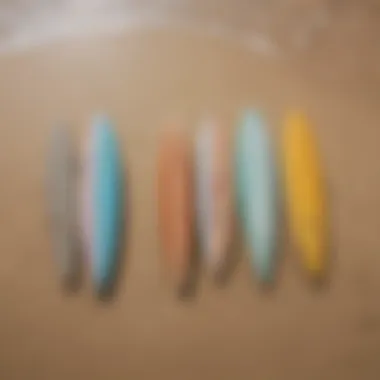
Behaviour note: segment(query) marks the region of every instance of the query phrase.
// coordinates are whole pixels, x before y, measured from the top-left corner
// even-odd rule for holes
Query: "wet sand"
[[[144,32],[111,38],[90,38],[47,46],[0,57],[0,171],[2,178],[0,204],[2,228],[0,236],[0,379],[152,379],[286,379],[299,380],[378,379],[380,371],[380,307],[378,302],[380,257],[380,183],[379,179],[380,55],[377,39],[379,35],[372,21],[373,13],[349,14],[336,23],[330,33],[310,50],[281,59],[261,57],[229,42],[182,33]],[[280,137],[282,116],[287,107],[303,107],[314,121],[329,181],[333,245],[332,281],[321,292],[310,288],[297,267],[296,255],[286,241],[281,247],[282,262],[277,287],[271,292],[261,292],[251,276],[247,259],[243,256],[227,285],[218,290],[205,275],[201,277],[197,293],[192,300],[180,302],[160,278],[155,195],[155,157],[159,132],[173,116],[182,118],[191,138],[202,115],[212,112],[221,117],[233,132],[240,110],[251,106],[263,108],[276,142]],[[95,301],[88,279],[77,294],[66,295],[59,288],[52,256],[46,211],[45,192],[46,156],[51,126],[60,121],[67,122],[77,138],[78,150],[92,114],[104,110],[115,120],[120,137],[130,185],[129,207],[131,215],[123,274],[116,297],[107,303]]]

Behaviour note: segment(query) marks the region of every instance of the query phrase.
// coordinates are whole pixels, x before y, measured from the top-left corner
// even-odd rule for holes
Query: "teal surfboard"
[[[277,232],[277,211],[275,171],[269,135],[264,121],[258,112],[251,111],[246,113],[243,118],[237,134],[236,159],[237,191],[239,214],[241,218],[245,238],[250,250],[250,257],[253,270],[262,282],[268,282],[273,279],[274,273],[275,256]]]
[[[105,117],[99,117],[95,119],[93,126],[93,162],[92,195],[93,239],[92,250],[93,248],[92,267],[93,280],[96,290],[100,292],[105,291],[113,284],[116,268],[120,245],[122,213],[122,174],[117,137],[113,126],[109,120]]]

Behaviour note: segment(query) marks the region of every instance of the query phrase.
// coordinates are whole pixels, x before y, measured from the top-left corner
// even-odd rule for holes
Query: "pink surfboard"
[[[196,166],[196,206],[198,231],[203,262],[212,273],[217,274],[224,269],[227,262],[231,243],[233,223],[232,200],[232,185],[230,163],[230,154],[227,135],[223,127],[212,120],[207,120],[201,126],[196,139],[196,150],[195,154]]]

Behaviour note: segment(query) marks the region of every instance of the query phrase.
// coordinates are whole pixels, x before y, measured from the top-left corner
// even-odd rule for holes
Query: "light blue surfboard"
[[[101,292],[107,290],[114,280],[120,244],[122,213],[122,173],[117,138],[113,127],[110,121],[105,117],[97,117],[93,123],[94,143],[93,196],[92,200],[93,206],[93,280],[97,291]]]
[[[261,281],[268,282],[273,279],[274,271],[277,230],[277,217],[276,186],[274,160],[272,155],[269,136],[263,120],[258,112],[252,111],[245,114],[238,131],[237,140],[236,165],[238,206],[246,242],[249,246],[252,267]]]

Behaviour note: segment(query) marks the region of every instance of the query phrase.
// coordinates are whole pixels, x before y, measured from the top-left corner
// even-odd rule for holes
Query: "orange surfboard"
[[[190,153],[186,138],[177,130],[165,131],[160,144],[158,159],[158,217],[160,238],[164,264],[170,278],[179,286],[183,285],[187,279],[190,267],[191,243],[192,236],[191,229],[192,222],[191,167]]]

